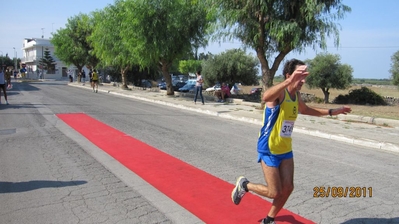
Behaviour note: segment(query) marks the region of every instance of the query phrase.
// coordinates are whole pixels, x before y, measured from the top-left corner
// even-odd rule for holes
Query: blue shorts
[[[264,161],[267,166],[272,167],[279,167],[279,164],[280,166],[282,160],[286,159],[290,159],[293,158],[293,153],[292,151],[284,154],[274,155],[270,153],[258,153],[258,163],[262,161]]]

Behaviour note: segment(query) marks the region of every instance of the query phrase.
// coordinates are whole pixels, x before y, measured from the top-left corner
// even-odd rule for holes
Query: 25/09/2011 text
[[[344,197],[353,198],[367,197],[371,197],[373,196],[373,192],[372,187],[353,187],[355,186],[347,187],[334,187],[336,186],[330,187],[331,186],[326,187],[322,186],[318,187],[317,186],[313,188],[314,193],[313,196],[315,198],[322,198],[326,197],[326,198],[330,197],[335,198],[340,198]]]

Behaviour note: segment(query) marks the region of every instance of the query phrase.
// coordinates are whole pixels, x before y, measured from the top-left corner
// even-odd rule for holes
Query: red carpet
[[[93,143],[143,179],[206,223],[215,223],[219,224],[224,223],[237,223],[241,224],[245,223],[257,223],[266,216],[271,204],[258,196],[251,194],[247,194],[238,206],[232,203],[230,196],[233,185],[167,154],[117,130],[85,114],[58,114],[57,116],[66,123]],[[279,223],[315,223],[287,210],[281,210],[276,220]]]

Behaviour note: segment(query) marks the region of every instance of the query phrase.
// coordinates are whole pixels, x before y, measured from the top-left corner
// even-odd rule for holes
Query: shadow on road
[[[54,181],[38,180],[34,180],[36,181],[18,182],[1,182],[0,180],[0,193],[9,193],[24,192],[38,189],[43,188],[56,188],[81,185],[87,183],[87,181]]]
[[[395,217],[397,218],[358,218],[349,220],[342,223],[343,224],[375,224],[380,223],[378,224],[390,223],[394,224],[395,223],[399,223],[399,217]]]

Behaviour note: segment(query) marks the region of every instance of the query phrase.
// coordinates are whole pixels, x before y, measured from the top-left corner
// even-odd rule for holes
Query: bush
[[[367,87],[362,87],[359,89],[351,90],[348,94],[344,95],[340,95],[333,100],[333,103],[340,104],[347,104],[368,105],[387,105],[387,103],[382,96],[381,96]]]

